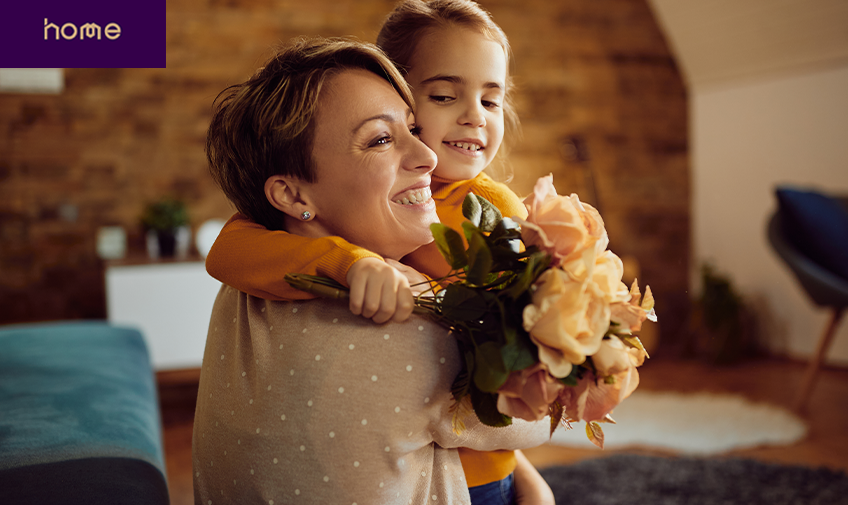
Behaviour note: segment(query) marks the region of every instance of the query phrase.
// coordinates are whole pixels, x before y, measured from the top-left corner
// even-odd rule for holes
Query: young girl
[[[509,104],[509,46],[505,34],[477,4],[469,0],[406,0],[395,8],[380,31],[377,43],[406,74],[416,102],[415,116],[420,139],[439,156],[429,192],[425,188],[412,198],[388,203],[392,205],[416,205],[434,199],[441,223],[458,230],[463,219],[461,205],[469,192],[484,197],[500,209],[504,216],[526,217],[526,209],[515,194],[483,173],[496,157],[507,129],[516,129],[517,119]],[[378,322],[407,319],[412,309],[412,295],[408,280],[409,270],[336,237],[309,238],[268,230],[237,213],[226,225],[207,256],[206,265],[211,276],[239,290],[258,297],[277,300],[307,299],[313,296],[290,287],[284,280],[285,273],[303,273],[330,277],[351,287],[350,310]],[[554,503],[548,487],[522,454],[511,451],[483,452],[461,449],[460,454],[473,504],[502,503],[512,495],[513,470],[518,498],[531,503]],[[432,243],[407,256],[402,262],[437,279],[451,270]],[[302,220],[321,219],[320,213],[303,208]]]

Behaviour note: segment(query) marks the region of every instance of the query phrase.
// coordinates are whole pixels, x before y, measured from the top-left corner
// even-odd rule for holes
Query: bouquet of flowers
[[[561,423],[570,429],[572,422],[585,421],[588,438],[603,448],[603,432],[599,423],[613,421],[609,413],[638,386],[638,368],[648,355],[636,334],[645,320],[656,321],[650,287],[642,297],[636,281],[629,290],[622,282],[623,264],[608,248],[608,238],[600,214],[573,194],[568,197],[557,195],[550,175],[539,179],[532,193],[524,202],[528,210],[527,220],[504,218],[498,209],[483,198],[469,193],[463,204],[463,234],[439,223],[430,225],[437,245],[453,271],[444,279],[437,279],[441,289],[428,291],[416,299],[417,308],[454,331],[465,366],[453,385],[455,431],[464,429],[463,418],[472,410],[483,423],[493,426],[508,426],[515,416],[529,421],[551,416],[551,435]],[[304,290],[303,281],[318,283],[326,290],[327,282],[294,274],[289,282]],[[332,287],[334,296],[343,296],[345,287]]]

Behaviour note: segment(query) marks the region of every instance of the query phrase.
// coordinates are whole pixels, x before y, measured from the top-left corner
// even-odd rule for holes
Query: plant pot
[[[176,230],[158,230],[156,234],[157,236],[159,255],[161,257],[174,257],[176,248]]]
[[[187,226],[183,226],[176,229],[163,231],[153,230],[148,230],[146,234],[146,246],[148,254],[151,259],[166,258],[174,258],[183,259],[188,257],[191,244],[191,229]]]

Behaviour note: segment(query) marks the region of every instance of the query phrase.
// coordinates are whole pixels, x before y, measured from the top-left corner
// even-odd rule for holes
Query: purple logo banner
[[[27,0],[16,2],[13,7],[6,5],[0,16],[0,68],[166,68],[166,0],[123,2],[96,0]]]

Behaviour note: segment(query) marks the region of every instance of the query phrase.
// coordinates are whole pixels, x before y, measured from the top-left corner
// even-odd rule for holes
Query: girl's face
[[[502,142],[504,131],[503,107],[507,72],[506,56],[501,45],[470,29],[454,27],[430,30],[419,40],[411,60],[408,81],[412,87],[416,103],[416,121],[421,130],[420,139],[438,155],[438,162],[434,175],[449,180],[470,180],[486,168],[495,156]]]

